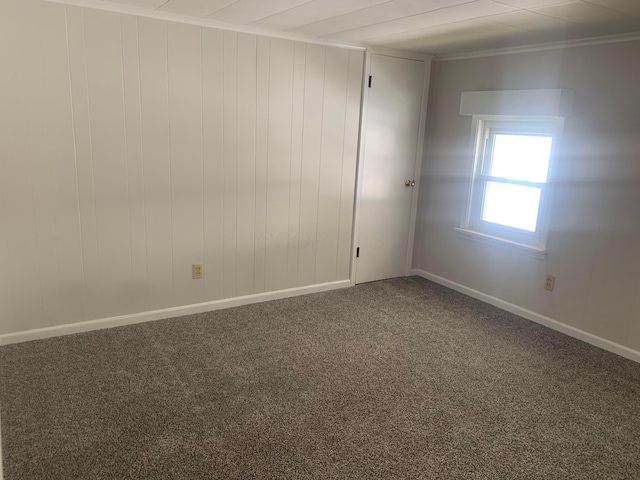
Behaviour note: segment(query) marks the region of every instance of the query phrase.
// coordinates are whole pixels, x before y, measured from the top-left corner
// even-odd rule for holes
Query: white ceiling
[[[438,54],[457,53],[630,33],[640,31],[640,0],[110,0],[116,3],[203,18],[239,25],[245,25],[283,32],[296,33],[328,39]]]

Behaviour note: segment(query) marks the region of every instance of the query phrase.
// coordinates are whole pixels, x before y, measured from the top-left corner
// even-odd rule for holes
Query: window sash
[[[475,181],[474,198],[472,203],[471,222],[471,228],[480,232],[491,234],[498,236],[507,236],[513,238],[514,240],[526,243],[536,242],[540,238],[545,202],[546,204],[546,184],[541,184],[528,182],[512,181],[502,181],[505,179],[483,176]],[[502,183],[526,187],[532,187],[541,189],[538,207],[538,215],[536,219],[536,230],[533,232],[509,226],[486,221],[482,217],[485,201],[486,184],[494,181],[498,183]]]
[[[476,177],[485,176],[483,177],[503,178],[510,180],[517,181],[506,177],[497,177],[490,174],[493,164],[493,155],[495,147],[495,143],[497,135],[507,135],[537,137],[552,137],[552,152],[555,139],[554,132],[549,128],[538,128],[533,131],[534,125],[528,125],[525,127],[512,128],[496,127],[489,124],[484,127],[483,148],[483,153],[481,159],[481,164],[478,172],[476,172]],[[549,171],[547,171],[546,178],[548,181]],[[529,182],[533,184],[537,182]]]
[[[503,177],[499,177],[488,175],[482,174],[476,176],[477,181],[485,183],[489,181],[494,182],[501,183],[505,183],[515,185],[525,186],[543,189],[547,186],[547,183],[534,182],[519,180],[514,180],[507,178]]]
[[[544,184],[533,184],[529,182],[503,182],[497,181],[491,178],[479,182],[478,188],[479,194],[479,198],[475,205],[476,210],[473,224],[476,229],[480,231],[494,230],[494,233],[506,234],[519,237],[518,240],[528,242],[538,239],[540,233],[544,202],[546,193]],[[486,199],[486,190],[488,182],[497,183],[501,183],[518,186],[535,188],[540,190],[540,196],[538,204],[538,211],[536,219],[536,230],[530,231],[507,225],[491,222],[483,219],[483,215]]]

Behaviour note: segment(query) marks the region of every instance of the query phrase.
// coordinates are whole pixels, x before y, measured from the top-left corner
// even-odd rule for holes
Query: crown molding
[[[242,25],[236,25],[211,19],[195,17],[159,10],[153,10],[106,1],[96,0],[44,0],[49,2],[112,12],[187,24],[236,32],[281,39],[354,50],[365,51],[367,47],[361,44],[321,38],[305,35],[278,31],[257,27]]]
[[[513,54],[534,52],[561,49],[590,46],[635,41],[640,40],[640,32],[589,38],[529,45],[473,52],[438,55],[433,56],[433,61],[447,61],[469,59]]]

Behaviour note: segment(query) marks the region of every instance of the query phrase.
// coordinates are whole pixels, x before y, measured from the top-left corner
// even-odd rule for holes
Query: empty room
[[[455,479],[640,480],[640,0],[0,0],[0,480]]]

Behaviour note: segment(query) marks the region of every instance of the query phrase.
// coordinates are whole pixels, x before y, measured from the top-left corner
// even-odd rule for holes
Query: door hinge
[[[372,77],[370,74],[368,81],[368,87],[371,88],[372,84]]]
[[[359,258],[359,255],[360,247],[357,247],[356,254],[356,258]]]

